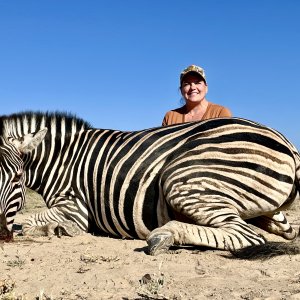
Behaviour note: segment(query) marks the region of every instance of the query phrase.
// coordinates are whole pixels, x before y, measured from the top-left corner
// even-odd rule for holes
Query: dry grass
[[[46,207],[45,203],[41,195],[32,190],[27,188],[26,191],[26,199],[25,206],[21,212],[19,213],[24,213],[22,214],[29,212],[33,213]]]
[[[137,291],[137,294],[144,299],[155,299],[166,300],[170,299],[161,293],[161,289],[163,288],[166,283],[165,278],[165,276],[161,269],[162,265],[162,261],[159,265],[157,274],[150,274],[148,273],[143,276],[139,281],[139,287]]]
[[[25,265],[25,260],[22,259],[18,256],[16,256],[16,259],[8,261],[7,264],[8,267],[19,267],[19,268],[23,267],[24,263]]]

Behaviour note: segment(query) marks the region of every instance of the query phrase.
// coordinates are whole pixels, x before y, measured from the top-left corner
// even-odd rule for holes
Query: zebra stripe
[[[297,150],[286,138],[276,131],[251,121],[235,118],[214,119],[201,122],[187,123],[132,132],[92,128],[88,123],[71,115],[45,113],[23,113],[0,118],[1,136],[12,139],[11,144],[1,143],[1,149],[14,148],[15,157],[9,161],[2,159],[1,171],[3,178],[23,164],[24,184],[42,194],[49,209],[30,218],[23,227],[27,233],[41,232],[48,226],[51,233],[56,226],[69,235],[78,234],[78,230],[93,231],[97,229],[116,236],[147,239],[151,254],[157,254],[174,244],[202,245],[222,249],[239,249],[251,245],[265,244],[265,240],[251,229],[245,220],[250,219],[259,227],[292,240],[296,235],[280,209],[295,200],[299,185],[300,156]],[[20,207],[24,197],[14,199],[15,194],[5,188],[5,184],[0,187],[1,212],[5,213],[9,205],[11,216]],[[43,141],[35,136],[41,136],[40,130],[46,127],[48,131]],[[29,152],[32,143],[37,147]],[[8,173],[6,165],[12,166]]]

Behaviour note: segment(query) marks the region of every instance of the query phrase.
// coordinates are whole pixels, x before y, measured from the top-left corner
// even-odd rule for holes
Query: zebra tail
[[[274,257],[284,255],[293,255],[300,254],[300,238],[296,238],[293,242],[276,242],[268,241],[264,244],[246,247],[238,250],[232,250],[230,251],[234,258],[238,259],[253,260],[267,260]]]

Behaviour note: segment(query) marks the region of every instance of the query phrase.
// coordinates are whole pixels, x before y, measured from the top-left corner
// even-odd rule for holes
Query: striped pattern
[[[15,212],[23,208],[25,195],[24,175],[22,171],[22,162],[19,158],[20,153],[16,149],[12,144],[10,138],[5,139],[2,137],[0,142],[2,146],[1,145],[0,152],[0,183],[1,187],[0,192],[0,211],[5,215],[6,219],[6,225],[9,231],[13,230],[12,229],[12,224],[15,216]]]
[[[221,249],[238,249],[251,245],[264,244],[264,239],[253,231],[244,220],[251,219],[260,227],[289,239],[294,238],[296,234],[287,222],[280,209],[294,200],[299,187],[299,154],[295,147],[278,132],[250,121],[241,119],[217,119],[196,123],[188,123],[133,132],[124,132],[112,130],[94,129],[88,124],[81,120],[71,116],[60,114],[25,113],[1,118],[2,136],[22,139],[22,135],[47,127],[48,131],[44,141],[31,152],[23,154],[24,170],[23,174],[25,185],[41,193],[49,209],[30,218],[23,228],[29,233],[49,225],[59,226],[70,221],[83,231],[92,231],[99,229],[103,232],[117,236],[147,239],[151,254],[156,254],[175,244],[203,245]],[[1,187],[1,211],[6,212],[5,206],[15,206],[17,211],[22,205],[22,200],[7,199],[5,187]],[[10,161],[17,171],[21,162]],[[1,172],[5,174],[7,169],[1,165]],[[1,148],[9,147],[4,143]]]

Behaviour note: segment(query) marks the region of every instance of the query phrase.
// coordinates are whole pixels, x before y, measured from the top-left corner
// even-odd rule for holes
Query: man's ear
[[[17,139],[14,139],[12,142],[15,146],[21,153],[28,153],[35,149],[43,140],[44,139],[48,129],[46,128],[39,130],[39,131],[27,134]]]

